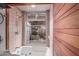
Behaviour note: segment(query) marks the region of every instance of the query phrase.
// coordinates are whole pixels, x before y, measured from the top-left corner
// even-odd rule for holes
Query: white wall
[[[9,35],[10,33],[9,38],[9,49],[11,53],[16,50],[16,47],[21,47],[22,43],[22,21],[23,19],[21,11],[20,11],[16,8],[12,8],[10,9],[9,10],[9,21],[10,19],[9,24]],[[17,28],[16,21],[17,20],[18,27]],[[18,34],[16,34],[17,30],[18,28]]]
[[[53,4],[51,4],[50,9],[50,34],[49,38],[50,42],[50,54],[52,57],[53,53]]]
[[[3,51],[5,51],[6,45],[6,39],[5,35],[6,37],[5,28],[6,30],[5,26],[6,22],[5,24],[5,18],[4,21],[1,25],[0,23],[0,35],[1,35],[3,40],[2,41],[0,44],[0,52]],[[0,13],[4,14],[5,16],[5,10],[1,9],[0,8]]]

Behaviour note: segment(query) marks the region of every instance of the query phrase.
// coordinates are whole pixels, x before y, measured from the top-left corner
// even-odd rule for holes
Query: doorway
[[[23,31],[22,35],[24,35],[23,38],[24,36],[24,40],[22,37],[22,43],[23,45],[21,47],[22,50],[20,51],[21,53],[21,55],[29,55],[30,51],[29,53],[30,49],[31,49],[31,53],[33,53],[31,55],[35,56],[33,55],[38,56],[36,55],[40,56],[38,55],[45,56],[47,51],[47,50],[49,47],[50,43],[49,38],[48,38],[50,34],[49,31],[49,26],[50,28],[49,23],[50,25],[49,20],[49,15],[50,17],[49,12],[50,8],[50,4],[36,4],[36,7],[33,7],[33,4],[31,8],[31,5],[18,6],[15,8],[21,9],[19,10],[23,11],[24,19],[23,18],[24,22],[21,24],[25,24],[21,26],[23,26],[22,31]],[[18,48],[15,50],[19,49],[21,48]],[[31,48],[30,47],[31,45]]]
[[[37,46],[45,46],[45,47],[50,44],[48,43],[48,15],[47,14],[49,13],[47,11],[42,11],[42,12],[40,12],[38,11],[38,12],[29,12],[27,13],[26,24],[25,28],[27,29],[24,31],[27,32],[25,33],[26,35],[25,36],[27,36],[27,38],[26,38],[26,45],[35,45],[36,46],[37,45]],[[26,33],[27,33],[27,34]],[[42,45],[41,45],[42,44]]]

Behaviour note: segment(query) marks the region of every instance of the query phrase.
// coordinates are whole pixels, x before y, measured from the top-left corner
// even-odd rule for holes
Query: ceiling
[[[34,11],[45,11],[50,9],[50,4],[39,4],[35,5],[35,7],[32,7],[32,5],[29,5],[17,6],[16,7],[23,11],[27,12]]]
[[[0,8],[5,8],[6,6],[6,4],[4,3],[0,3]]]

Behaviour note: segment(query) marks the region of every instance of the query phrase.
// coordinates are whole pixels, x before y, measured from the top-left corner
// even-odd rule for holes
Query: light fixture
[[[32,8],[35,8],[37,6],[35,5],[31,5]]]
[[[4,7],[2,10],[5,11]]]

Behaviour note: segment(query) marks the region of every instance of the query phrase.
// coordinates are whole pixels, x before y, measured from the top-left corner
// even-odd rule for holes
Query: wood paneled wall
[[[71,4],[67,3],[63,4],[65,3],[62,4],[61,3],[57,4],[54,4],[53,8],[54,6],[54,55],[61,56],[79,56],[79,4],[71,3],[73,4],[69,3]]]

